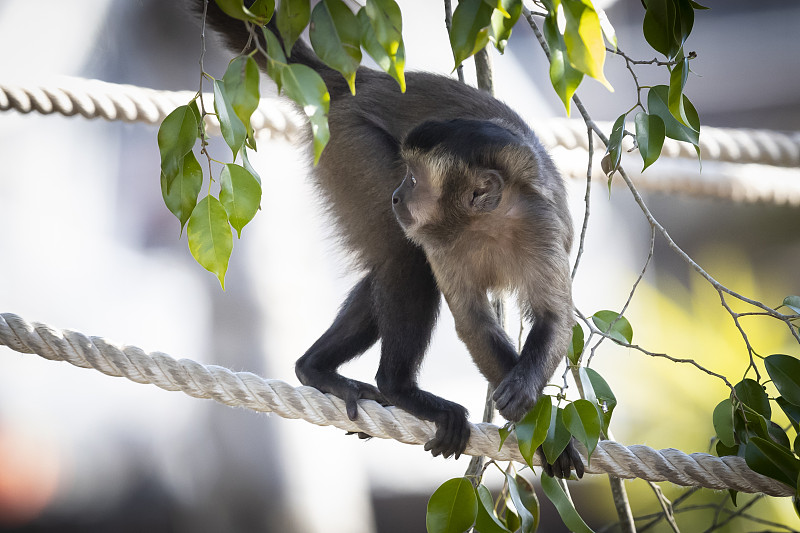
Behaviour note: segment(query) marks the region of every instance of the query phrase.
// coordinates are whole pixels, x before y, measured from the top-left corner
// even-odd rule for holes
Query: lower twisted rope
[[[203,365],[188,359],[177,360],[161,352],[146,353],[136,346],[119,346],[99,337],[91,337],[69,330],[57,330],[44,324],[27,322],[15,314],[1,313],[0,318],[0,344],[22,353],[33,353],[50,360],[62,360],[83,368],[93,368],[108,375],[127,378],[138,383],[150,383],[169,391],[180,391],[197,398],[209,398],[230,406],[244,407],[261,412],[273,412],[285,418],[299,418],[318,425],[331,425],[344,430],[360,432],[409,444],[422,445],[433,437],[436,425],[416,418],[399,408],[382,406],[371,400],[360,400],[357,421],[348,420],[343,400],[310,387],[294,387],[280,380],[265,379],[248,372],[237,372],[215,365]],[[587,473],[607,473],[622,478],[640,478],[650,481],[666,481],[685,486],[700,486],[715,489],[731,489],[748,493],[760,492],[773,496],[790,496],[795,491],[786,485],[751,471],[741,457],[717,457],[703,453],[686,454],[676,449],[655,450],[643,445],[624,446],[614,441],[601,441],[593,453]],[[498,427],[487,423],[471,424],[471,437],[465,453],[474,456],[482,455],[501,461],[522,461],[515,437],[511,434],[501,448]]]

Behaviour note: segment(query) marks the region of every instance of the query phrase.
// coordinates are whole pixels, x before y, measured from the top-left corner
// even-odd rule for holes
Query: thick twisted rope
[[[32,87],[4,84],[0,84],[0,110],[15,110],[22,113],[36,111],[43,114],[58,113],[69,116],[79,114],[87,118],[101,117],[108,120],[139,121],[154,124],[158,123],[178,105],[186,104],[197,94],[190,91],[162,91],[126,85],[74,78],[59,79],[58,85],[41,85]],[[701,151],[705,160],[760,164],[788,167],[800,167],[800,132],[784,133],[767,130],[715,128],[703,126],[700,142]],[[273,135],[295,139],[303,127],[303,122],[282,99],[265,98],[251,119],[255,130],[266,129]],[[550,119],[542,122],[536,129],[545,145],[550,148],[560,146],[570,149],[579,148],[589,150],[585,124],[581,120]],[[697,155],[693,146],[666,138],[662,151],[664,157],[696,159]],[[210,93],[203,96],[209,108],[214,99]],[[210,120],[210,126],[218,128],[218,124]]]
[[[166,91],[78,78],[60,78],[57,85],[43,85],[28,87],[0,83],[0,110],[14,110],[22,113],[61,114],[67,116],[81,115],[86,118],[103,118],[111,121],[140,122],[158,124],[179,105],[185,105],[198,94],[191,91]],[[275,97],[264,101],[250,119],[255,130],[294,141],[303,132],[303,123],[290,107]],[[219,123],[213,115],[206,115],[206,123],[212,133],[219,133]],[[209,108],[213,110],[213,94],[204,93],[204,100]]]
[[[717,161],[747,164],[760,164],[784,167],[800,167],[800,132],[782,132],[759,129],[738,129],[703,126],[700,138],[700,147],[703,161]],[[536,130],[543,143],[550,148],[560,146],[569,149],[579,148],[588,151],[588,139],[584,122],[578,119],[549,119],[542,122]],[[697,154],[693,145],[666,137],[662,150],[662,157],[673,158],[697,159]],[[622,149],[627,150],[633,148],[633,142],[626,138]],[[598,123],[606,131],[611,131],[611,123]],[[594,146],[603,146],[596,136]]]
[[[0,343],[18,352],[37,354],[47,359],[66,361],[81,368],[93,368],[110,376],[125,377],[138,383],[151,383],[165,390],[180,391],[197,398],[209,398],[230,406],[244,407],[261,412],[273,412],[285,418],[300,418],[318,425],[331,425],[347,431],[360,432],[409,444],[424,444],[436,433],[434,424],[414,417],[399,408],[382,406],[371,400],[360,400],[357,420],[349,421],[343,400],[310,387],[293,387],[280,380],[265,379],[249,372],[237,372],[215,365],[203,365],[187,359],[178,360],[159,352],[148,354],[135,346],[119,346],[99,337],[91,337],[69,330],[57,330],[40,323],[29,323],[10,312],[0,315]],[[587,473],[607,473],[622,478],[640,478],[651,481],[666,481],[685,486],[700,486],[715,489],[731,489],[748,493],[760,492],[774,496],[790,496],[794,490],[781,483],[751,471],[741,457],[717,457],[703,453],[686,454],[676,449],[655,450],[639,444],[627,447],[612,441],[601,441],[593,453]],[[498,427],[491,424],[471,424],[471,437],[465,453],[472,455],[481,455],[502,461],[511,460],[523,462],[514,436],[510,435],[501,448]]]

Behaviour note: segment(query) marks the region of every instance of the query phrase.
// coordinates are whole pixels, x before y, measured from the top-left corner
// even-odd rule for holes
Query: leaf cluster
[[[752,470],[790,486],[795,490],[794,503],[800,517],[800,359],[787,354],[774,354],[763,359],[767,373],[778,393],[773,399],[768,396],[763,382],[748,378],[742,380],[734,386],[731,395],[716,406],[713,413],[713,423],[717,437],[716,452],[720,457],[733,455],[743,457]],[[778,410],[773,408],[774,403],[789,420],[789,426],[784,428],[772,420]],[[800,303],[800,298],[791,296],[784,301],[795,302]]]
[[[224,140],[231,150],[234,162],[223,165],[218,177],[219,191],[218,197],[209,193],[198,201],[204,181],[203,170],[192,150],[199,141],[201,152],[206,154],[205,124],[198,106],[199,95],[187,105],[179,106],[164,119],[158,131],[158,143],[161,156],[161,186],[163,199],[168,208],[178,219],[182,228],[186,226],[188,244],[192,255],[199,264],[216,275],[224,289],[224,280],[233,246],[232,226],[240,237],[245,225],[254,217],[260,206],[262,192],[260,178],[249,164],[247,149],[257,149],[250,118],[259,103],[259,71],[254,59],[248,56],[240,56],[231,61],[221,79],[213,81],[214,93],[214,108]],[[241,164],[234,163],[239,156]],[[259,6],[256,2],[250,10]]]
[[[515,433],[520,453],[529,467],[533,468],[533,458],[539,449],[549,463],[554,463],[573,437],[585,445],[589,462],[601,436],[608,434],[608,428],[617,400],[609,385],[601,375],[592,368],[580,367],[577,372],[584,398],[559,407],[559,399],[544,394],[526,415],[517,423],[510,423],[500,429],[501,447],[511,432]],[[537,531],[539,517],[539,505],[532,487],[524,477],[504,472],[504,486],[499,496],[494,499],[485,487],[477,482],[474,487],[468,478],[459,478],[446,481],[432,496],[428,505],[427,525],[429,532],[462,532],[472,527],[479,532]],[[544,493],[554,505],[565,524],[573,531],[590,531],[557,481],[542,472],[541,482]],[[609,336],[622,342],[631,342],[633,329],[625,318],[612,311],[601,311],[592,316],[596,325]],[[577,361],[584,348],[583,329],[575,325],[569,361]]]
[[[652,48],[666,57],[667,61],[635,62],[624,56],[629,63],[656,63],[667,68],[669,73],[669,85],[657,85],[647,88],[646,103],[642,101],[641,93],[644,88],[639,85],[635,75],[639,100],[635,106],[618,117],[613,126],[606,152],[601,162],[604,173],[609,177],[609,187],[614,173],[619,167],[622,150],[622,140],[626,134],[632,135],[643,161],[643,171],[657,160],[660,155],[666,137],[692,144],[700,158],[699,138],[700,124],[698,113],[684,92],[690,70],[689,61],[695,57],[694,53],[685,54],[684,45],[692,30],[695,10],[708,9],[690,0],[646,0],[643,24],[643,34]],[[638,108],[642,109],[634,115],[635,135],[625,131],[625,122],[628,115]]]
[[[523,476],[509,472],[503,472],[504,482],[503,488],[498,496],[494,497],[484,484],[474,484],[466,477],[451,479],[442,484],[431,496],[428,503],[426,518],[426,525],[428,533],[460,533],[472,530],[482,533],[510,533],[514,531],[533,532],[538,528],[540,517],[539,502],[532,484]]]
[[[260,102],[259,71],[254,55],[263,54],[268,73],[282,93],[295,102],[306,115],[312,127],[315,165],[330,137],[327,117],[330,103],[330,95],[320,75],[308,66],[288,62],[294,45],[307,26],[313,50],[324,63],[341,73],[351,90],[355,94],[355,77],[362,58],[361,47],[405,90],[404,64],[405,59],[400,8],[394,0],[370,0],[355,14],[340,0],[324,0],[310,10],[310,0],[282,0],[276,12],[274,0],[258,0],[246,8],[242,0],[214,0],[224,13],[243,22],[251,33],[257,49],[233,59],[221,79],[213,79],[205,72],[201,75],[212,79],[214,98],[214,113],[219,121],[222,135],[232,154],[232,162],[223,164],[218,176],[219,193],[216,197],[211,192],[199,199],[204,180],[202,168],[192,150],[199,142],[200,150],[209,160],[209,186],[214,181],[206,141],[200,93],[188,105],[180,106],[166,117],[159,128],[158,143],[161,156],[161,189],[166,206],[178,219],[182,228],[186,226],[190,251],[199,264],[217,276],[222,288],[233,246],[231,226],[240,238],[242,230],[259,209],[262,191],[260,178],[249,163],[248,150],[257,150],[251,117]],[[273,18],[280,39],[266,26]]]
[[[472,530],[479,533],[509,533],[513,532],[532,533],[538,530],[541,514],[540,504],[532,483],[519,473],[514,473],[510,469],[503,472],[503,487],[495,497],[483,483],[474,483],[467,477],[451,479],[442,484],[430,497],[427,508],[426,526],[428,533],[461,533]],[[592,533],[590,529],[579,515],[558,480],[543,473],[540,480],[544,494],[556,508],[564,523],[570,530],[580,533]]]

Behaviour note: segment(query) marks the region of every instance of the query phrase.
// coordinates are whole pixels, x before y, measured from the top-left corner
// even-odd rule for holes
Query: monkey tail
[[[231,50],[246,51],[253,48],[250,35],[245,26],[244,22],[233,18],[224,13],[218,6],[214,0],[207,0],[206,24],[223,38],[224,42]],[[290,56],[287,56],[287,61],[291,64],[300,64],[310,67],[321,76],[332,93],[349,92],[346,83],[340,75],[321,61],[306,42],[299,38],[293,45]],[[284,47],[284,43],[276,26],[275,17],[266,25],[275,35]],[[202,18],[204,0],[195,0],[194,5],[196,13]],[[255,58],[263,72],[266,71],[266,60],[262,54],[256,54]],[[263,49],[265,47],[264,38],[259,30],[256,35]],[[253,2],[245,1],[246,5]]]

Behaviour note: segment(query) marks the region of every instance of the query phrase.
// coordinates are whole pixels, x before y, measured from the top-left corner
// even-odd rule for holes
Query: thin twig
[[[731,513],[726,519],[720,522],[716,522],[702,533],[710,533],[722,527],[741,515],[745,514],[745,511],[759,501],[763,495],[758,495],[751,500],[746,504],[739,507],[736,511]]]
[[[662,508],[664,518],[672,529],[674,533],[680,533],[680,530],[675,520],[673,505],[663,493],[660,487],[653,482],[648,482],[649,485],[654,492],[659,503]]]
[[[448,39],[451,33],[452,23],[452,9],[451,0],[444,0],[445,14],[445,23],[448,35]],[[458,80],[462,83],[464,83],[463,67],[460,64],[456,69]]]
[[[207,149],[208,141],[205,132],[205,117],[207,114],[204,101],[204,94],[203,87],[204,79],[206,75],[204,67],[204,58],[206,51],[206,23],[208,3],[209,0],[203,0],[203,10],[201,28],[201,52],[199,60],[200,72],[200,77],[198,93],[198,97],[200,104],[200,112],[201,114],[199,127],[200,131],[200,153],[206,155],[208,161],[210,184],[212,173],[212,159]]]
[[[582,227],[579,242],[579,246],[572,272],[571,277],[574,280],[582,256],[584,251],[584,246],[590,212],[590,198],[592,178],[593,158],[594,154],[593,135],[591,129],[587,128],[588,150],[588,158],[586,188],[584,199],[585,209]]]

